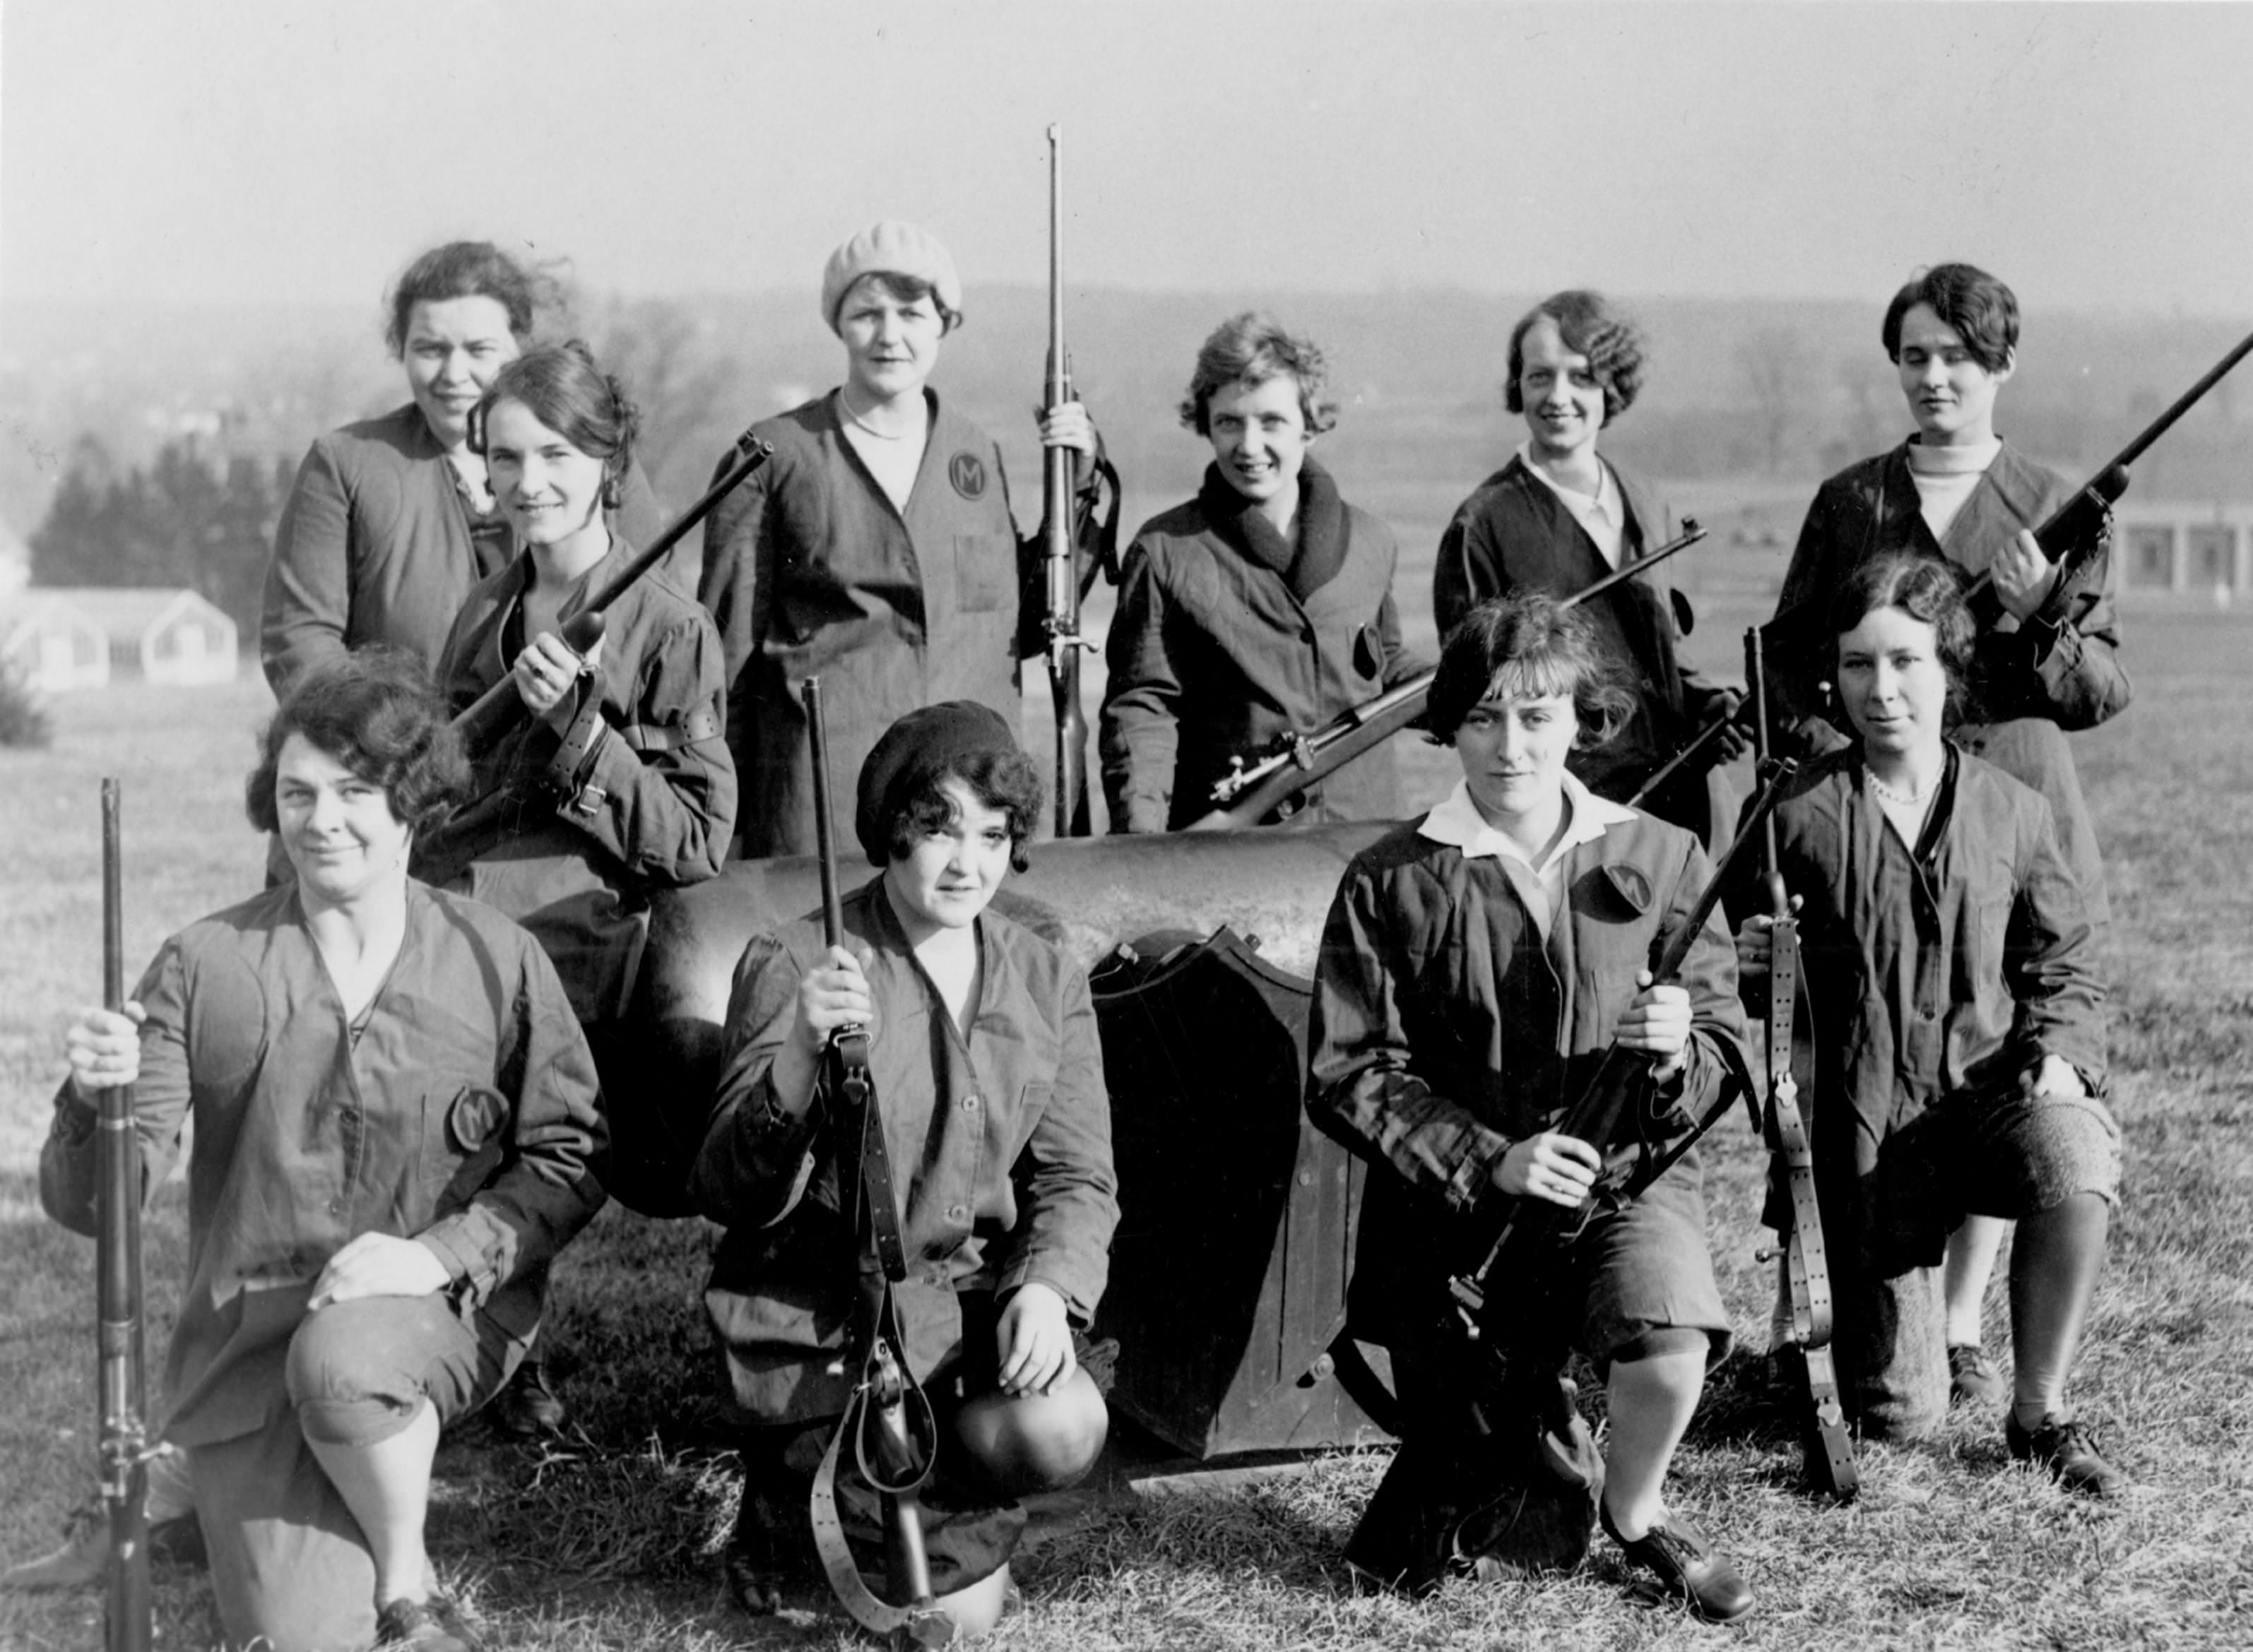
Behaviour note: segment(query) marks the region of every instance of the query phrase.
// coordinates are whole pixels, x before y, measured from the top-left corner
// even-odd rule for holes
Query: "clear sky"
[[[2029,304],[2241,315],[2253,307],[2253,6],[1357,3],[792,3],[687,0],[8,0],[0,26],[0,298],[372,301],[413,252],[453,235],[490,236],[569,256],[586,285],[638,295],[813,286],[830,247],[877,217],[912,217],[947,240],[968,280],[1037,281],[1044,272],[1046,121],[1064,122],[1074,282],[1238,293],[1449,284],[1504,294],[1587,283],[1638,294],[1880,296],[1918,263],[1966,257],[2003,273]]]

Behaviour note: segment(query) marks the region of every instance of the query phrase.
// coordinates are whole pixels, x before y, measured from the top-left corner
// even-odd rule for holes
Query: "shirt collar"
[[[1460,779],[1449,795],[1426,817],[1418,833],[1428,840],[1458,848],[1466,859],[1506,857],[1526,863],[1502,834],[1488,824],[1469,796],[1467,781]],[[1539,873],[1558,863],[1573,847],[1599,840],[1608,827],[1633,821],[1635,812],[1621,805],[1595,796],[1569,770],[1562,777],[1562,786],[1569,813],[1564,834],[1542,866],[1531,868]]]
[[[1612,477],[1609,466],[1598,457],[1599,488],[1593,497],[1562,488],[1532,458],[1530,441],[1520,444],[1516,454],[1523,466],[1576,513],[1596,515],[1613,526],[1623,526],[1623,513],[1618,487]]]

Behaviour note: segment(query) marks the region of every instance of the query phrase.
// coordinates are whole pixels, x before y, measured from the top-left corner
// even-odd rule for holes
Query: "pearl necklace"
[[[1932,795],[1932,787],[1906,794],[1894,791],[1880,779],[1873,770],[1866,765],[1865,773],[1869,785],[1881,798],[1902,808],[1922,806]]]
[[[919,434],[920,430],[905,430],[896,433],[884,431],[871,425],[854,409],[847,397],[841,391],[838,397],[839,404],[849,422],[875,439],[889,442],[902,442]]]

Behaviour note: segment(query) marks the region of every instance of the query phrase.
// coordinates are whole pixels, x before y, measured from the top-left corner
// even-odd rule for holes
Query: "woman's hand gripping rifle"
[[[936,1465],[937,1426],[931,1405],[908,1363],[892,1289],[906,1274],[896,1191],[868,1062],[869,1030],[848,1023],[831,1030],[824,1049],[818,1084],[841,1154],[858,1167],[845,1192],[846,1213],[864,1244],[853,1348],[861,1361],[861,1375],[814,1482],[810,1509],[817,1549],[838,1600],[862,1626],[905,1647],[939,1647],[953,1640],[954,1621],[935,1606],[920,1515],[919,1491]],[[841,1446],[849,1439],[859,1474],[882,1497],[889,1591],[910,1604],[893,1607],[868,1592],[845,1539],[836,1507],[834,1482]],[[826,731],[818,678],[808,678],[802,689],[812,749],[812,775],[826,944],[838,949],[844,938]]]
[[[1663,1175],[1723,1116],[1740,1091],[1759,1125],[1749,1073],[1738,1070],[1705,1116],[1663,1150],[1652,1147],[1650,1133],[1663,1107],[1650,1055],[1615,1039],[1590,1081],[1553,1127],[1555,1133],[1588,1143],[1604,1162],[1586,1199],[1570,1208],[1538,1196],[1515,1199],[1496,1239],[1477,1268],[1448,1282],[1462,1333],[1473,1342],[1490,1342],[1517,1318],[1515,1302],[1496,1302],[1489,1283],[1497,1278],[1523,1280],[1546,1274],[1541,1254],[1574,1238],[1598,1209],[1624,1206]],[[1786,762],[1770,772],[1698,902],[1670,938],[1650,971],[1654,984],[1674,984],[1723,891],[1768,823],[1782,788],[1796,769]]]
[[[1832,1299],[1809,1133],[1799,1105],[1801,1075],[1813,1077],[1811,1020],[1801,986],[1800,943],[1794,906],[1781,875],[1773,816],[1762,822],[1761,870],[1768,911],[1747,924],[1739,949],[1747,986],[1761,968],[1759,953],[1765,953],[1767,1097],[1764,1132],[1774,1174],[1790,1198],[1782,1249],[1760,1252],[1765,1261],[1782,1254],[1791,1311],[1792,1341],[1778,1355],[1800,1405],[1805,1461],[1810,1481],[1824,1494],[1843,1502],[1859,1489],[1859,1474],[1841,1405],[1831,1355]],[[1775,767],[1768,749],[1765,666],[1761,630],[1756,626],[1746,631],[1746,658],[1760,772],[1765,778]]]

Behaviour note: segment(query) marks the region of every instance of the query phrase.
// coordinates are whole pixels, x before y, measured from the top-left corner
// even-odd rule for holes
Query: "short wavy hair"
[[[1045,792],[1039,768],[1028,755],[1013,745],[1006,749],[987,749],[968,753],[918,776],[919,784],[899,798],[886,826],[889,858],[895,861],[907,858],[919,841],[953,825],[959,808],[942,789],[946,779],[959,778],[985,806],[1006,812],[1011,840],[1010,868],[1020,874],[1030,868],[1029,845],[1040,818]]]
[[[402,272],[387,297],[386,342],[394,357],[402,357],[414,305],[480,296],[498,302],[506,313],[509,327],[520,345],[531,341],[541,310],[561,307],[561,284],[548,270],[520,261],[490,241],[452,241],[422,254]]]
[[[1636,703],[1627,671],[1603,643],[1586,613],[1539,591],[1522,591],[1482,603],[1471,610],[1447,635],[1427,701],[1427,735],[1437,743],[1451,744],[1469,712],[1482,702],[1570,694],[1580,725],[1574,744],[1582,750],[1602,745],[1614,737],[1632,714]]]
[[[619,379],[603,371],[585,342],[574,338],[562,343],[537,345],[504,365],[471,413],[469,423],[469,446],[481,456],[486,451],[486,428],[492,409],[504,401],[519,401],[543,424],[603,466],[603,505],[615,509],[620,502],[623,478],[631,467],[642,416]]]
[[[1936,654],[1948,682],[1947,712],[1953,723],[1970,716],[1977,698],[1976,667],[1977,625],[1965,598],[1964,582],[1957,569],[1946,561],[1910,552],[1885,553],[1857,566],[1834,594],[1827,616],[1833,643],[1831,662],[1835,673],[1837,664],[1836,642],[1859,625],[1867,614],[1882,608],[1895,608],[1933,628]]]
[[[260,760],[245,784],[246,811],[252,826],[263,833],[279,830],[276,791],[278,756],[291,735],[300,735],[363,780],[381,788],[394,818],[419,833],[442,819],[471,790],[471,769],[443,702],[419,659],[401,651],[372,647],[310,671],[296,684],[262,733]]]
[[[1957,331],[1975,359],[1990,373],[1999,373],[2011,366],[2019,331],[2019,307],[2012,289],[1999,279],[1969,263],[1953,262],[1933,266],[1915,276],[1894,296],[1881,323],[1881,339],[1888,359],[1899,361],[1901,334],[1908,311],[1920,303],[1929,304],[1943,322]]]
[[[1276,318],[1263,311],[1245,311],[1224,320],[1201,345],[1189,388],[1178,408],[1182,423],[1201,436],[1210,436],[1210,403],[1217,392],[1240,383],[1255,387],[1280,375],[1288,374],[1297,385],[1301,411],[1309,436],[1327,432],[1336,425],[1339,404],[1329,391],[1329,371],[1326,355],[1310,338],[1288,332]]]
[[[1643,380],[1646,349],[1641,331],[1629,319],[1614,310],[1600,292],[1569,289],[1550,296],[1520,318],[1510,334],[1504,399],[1508,412],[1522,415],[1525,409],[1520,385],[1524,366],[1524,338],[1533,324],[1545,316],[1554,322],[1566,347],[1587,358],[1593,375],[1603,391],[1606,424],[1613,422],[1634,403]]]

